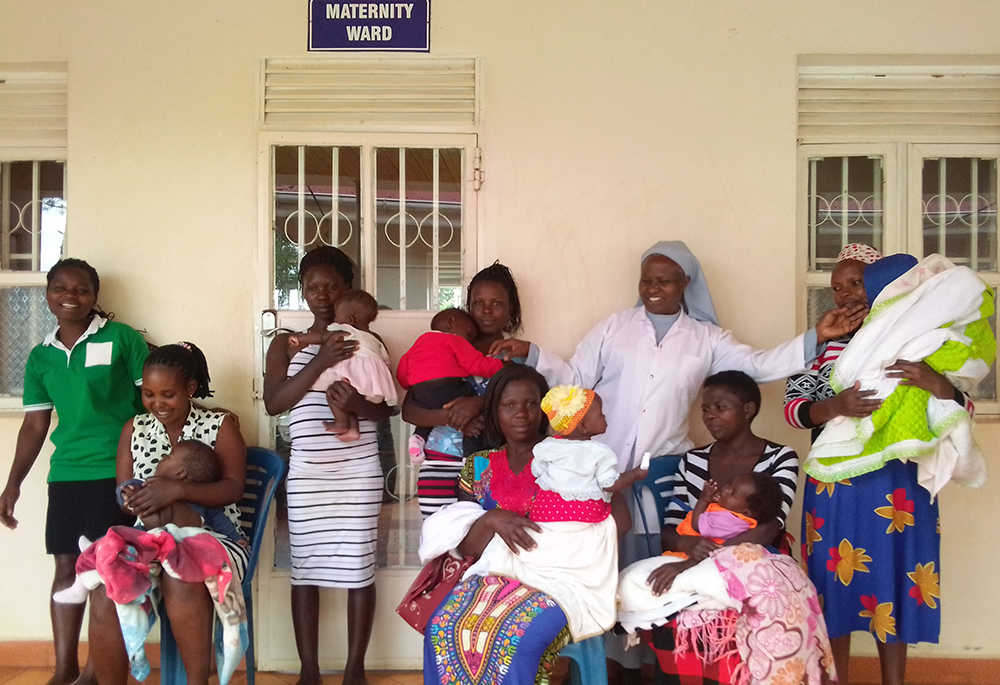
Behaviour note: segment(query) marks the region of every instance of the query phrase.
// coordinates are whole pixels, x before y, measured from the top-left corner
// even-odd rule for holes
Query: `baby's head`
[[[721,489],[717,502],[722,507],[728,510],[754,519],[759,524],[767,523],[777,518],[781,511],[782,493],[778,482],[771,476],[764,473],[752,472],[737,477]]]
[[[196,483],[209,483],[218,481],[221,477],[221,467],[217,454],[210,446],[197,440],[182,440],[158,463],[155,473],[157,477],[173,480],[188,481]]]
[[[541,407],[546,414],[553,429],[562,436],[573,439],[587,440],[606,431],[607,422],[602,410],[602,399],[592,390],[572,385],[555,386],[547,392],[542,400]]]
[[[431,330],[441,332],[455,334],[471,342],[478,333],[475,322],[469,313],[463,310],[455,308],[450,308],[438,312],[431,321]]]
[[[363,290],[347,290],[336,302],[334,323],[350,325],[360,330],[368,331],[370,324],[377,318],[378,304],[372,295]]]

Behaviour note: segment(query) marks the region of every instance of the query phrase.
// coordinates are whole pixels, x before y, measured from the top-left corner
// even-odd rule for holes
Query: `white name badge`
[[[112,356],[113,342],[102,342],[98,343],[88,343],[86,349],[86,354],[85,367],[105,365],[111,364]]]

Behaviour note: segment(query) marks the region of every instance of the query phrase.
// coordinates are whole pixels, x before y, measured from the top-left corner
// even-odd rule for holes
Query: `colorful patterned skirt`
[[[940,534],[938,504],[930,502],[929,493],[917,483],[917,464],[893,460],[877,471],[836,483],[821,483],[810,477],[805,487],[802,554],[809,577],[815,585],[821,601],[830,637],[840,637],[855,631],[869,631],[881,642],[938,642],[940,628]]]
[[[487,576],[473,578],[458,584],[427,623],[424,644],[424,683],[483,685],[529,685],[533,683],[547,683],[557,654],[570,641],[565,614],[548,595],[506,577]]]

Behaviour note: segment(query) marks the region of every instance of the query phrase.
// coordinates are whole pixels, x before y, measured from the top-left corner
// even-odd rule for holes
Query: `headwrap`
[[[706,279],[701,269],[699,261],[690,251],[683,241],[660,241],[644,252],[641,258],[641,264],[650,256],[656,254],[667,257],[679,265],[685,274],[691,279],[684,292],[682,304],[687,314],[698,321],[707,322],[718,325],[718,318],[711,297]]]
[[[873,306],[874,302],[885,287],[907,272],[919,262],[916,258],[908,254],[902,253],[887,256],[865,267],[864,272],[864,282],[869,307]]]
[[[554,387],[548,391],[542,400],[541,407],[546,414],[553,429],[561,435],[567,435],[574,430],[586,414],[593,402],[596,395],[594,391],[573,385],[563,385]]]
[[[838,255],[837,262],[848,260],[855,260],[867,264],[871,264],[883,258],[882,254],[874,248],[868,245],[861,243],[852,243],[845,246]]]

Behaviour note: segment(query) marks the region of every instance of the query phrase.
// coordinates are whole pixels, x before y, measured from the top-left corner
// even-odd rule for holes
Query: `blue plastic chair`
[[[278,484],[285,470],[284,460],[274,451],[259,447],[250,447],[247,451],[247,471],[244,494],[238,505],[240,509],[240,526],[252,546],[242,587],[247,614],[248,646],[245,654],[247,684],[255,684],[255,664],[252,592],[251,586],[260,551],[268,513]],[[161,621],[160,670],[160,681],[162,685],[186,685],[186,675],[166,613],[161,603],[159,614]],[[221,642],[221,628],[217,618],[215,632],[217,649]]]
[[[578,642],[570,643],[560,651],[559,655],[570,659],[570,668],[569,681],[575,685],[607,685],[608,677],[604,641],[603,636],[597,636]]]
[[[653,532],[648,523],[645,512],[642,506],[642,489],[648,489],[652,495],[660,527],[664,521],[667,504],[672,496],[673,487],[666,487],[665,480],[677,473],[680,463],[680,456],[663,456],[654,458],[650,462],[649,471],[645,479],[633,485],[634,494],[638,504],[637,508],[645,531],[650,557],[660,553],[654,547],[651,538]]]

